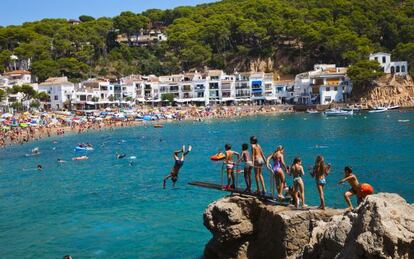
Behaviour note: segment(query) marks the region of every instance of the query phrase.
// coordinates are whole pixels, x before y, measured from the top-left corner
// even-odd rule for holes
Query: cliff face
[[[373,86],[366,90],[362,91],[358,91],[358,89],[354,89],[355,91],[354,96],[358,101],[364,108],[371,108],[379,106],[398,105],[402,107],[410,107],[414,106],[414,84],[413,80],[409,75],[405,76],[399,76],[388,74],[375,81]]]
[[[405,258],[409,259],[414,258],[414,206],[407,204],[405,200],[395,194],[380,193],[369,197],[359,206],[355,212],[349,212],[339,209],[315,210],[295,210],[290,207],[276,206],[264,203],[255,198],[248,198],[237,196],[227,197],[210,204],[204,214],[204,224],[214,236],[205,247],[205,258],[212,258]]]

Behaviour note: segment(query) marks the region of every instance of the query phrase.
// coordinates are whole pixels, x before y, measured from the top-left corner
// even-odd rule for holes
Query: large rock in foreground
[[[210,204],[204,214],[204,224],[214,236],[205,247],[205,258],[212,258],[405,258],[409,259],[414,258],[414,207],[396,194],[380,193],[369,197],[359,206],[355,212],[347,212],[338,209],[316,210],[294,210],[290,207],[277,206],[265,204],[256,198],[235,196],[227,197]]]

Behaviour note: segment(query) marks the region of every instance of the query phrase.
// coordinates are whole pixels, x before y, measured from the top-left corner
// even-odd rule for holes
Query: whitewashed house
[[[408,65],[407,61],[391,61],[391,54],[382,52],[378,52],[369,55],[369,60],[376,60],[380,65],[383,70],[384,73],[402,75],[402,76],[407,75],[408,71]]]
[[[295,102],[303,104],[314,104],[316,103],[324,105],[334,102],[343,102],[353,89],[349,79],[346,74],[348,69],[344,67],[338,67],[334,64],[314,64],[314,71],[310,71],[296,75],[295,80],[294,92],[295,98]]]
[[[46,103],[44,108],[48,109],[49,108],[55,110],[60,110],[64,108],[64,104],[68,101],[73,100],[75,92],[75,88],[73,83],[69,82],[67,77],[51,77],[44,82],[39,85],[38,91],[42,92],[46,92],[50,97],[50,102]]]

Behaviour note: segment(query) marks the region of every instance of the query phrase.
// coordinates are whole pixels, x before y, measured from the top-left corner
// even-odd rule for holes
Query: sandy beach
[[[145,107],[141,107],[134,111],[134,115],[122,117],[110,116],[81,116],[74,114],[64,116],[60,113],[48,112],[18,113],[11,116],[3,116],[2,122],[3,127],[0,133],[0,148],[12,145],[18,144],[22,145],[31,141],[68,134],[81,134],[87,132],[107,129],[111,130],[115,128],[145,125],[161,125],[165,123],[179,121],[190,121],[188,120],[201,121],[207,119],[220,119],[233,118],[263,114],[272,114],[286,112],[293,112],[292,107],[278,105],[272,106],[252,106],[214,107],[163,107],[159,108]],[[151,116],[158,119],[150,120],[137,119],[138,113],[141,117],[146,116]],[[30,123],[35,118],[41,118],[41,123],[34,125]],[[115,109],[110,111],[111,114],[123,114],[119,110]],[[94,111],[97,113],[109,113],[104,111]]]

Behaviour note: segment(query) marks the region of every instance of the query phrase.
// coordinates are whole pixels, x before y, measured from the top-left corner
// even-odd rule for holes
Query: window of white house
[[[334,87],[334,91],[338,91],[338,87]]]
[[[326,91],[330,91],[330,87],[326,87]]]
[[[396,73],[399,73],[400,71],[400,66],[396,66]]]
[[[401,72],[405,72],[405,66],[403,66],[405,65],[401,66]]]
[[[331,96],[326,96],[325,98],[325,102],[331,102],[332,98],[331,100]]]
[[[386,57],[384,55],[382,58],[382,63],[386,63]]]
[[[58,100],[58,96],[56,94],[54,97],[54,100]]]

